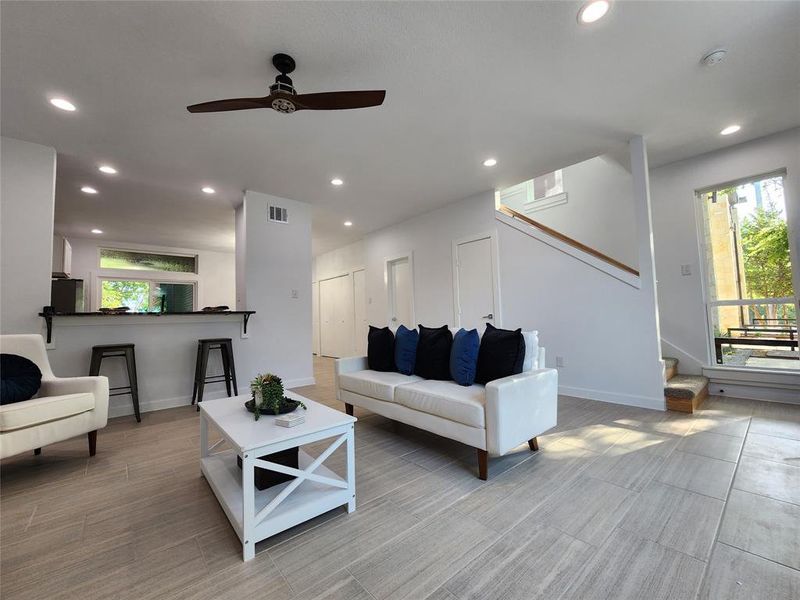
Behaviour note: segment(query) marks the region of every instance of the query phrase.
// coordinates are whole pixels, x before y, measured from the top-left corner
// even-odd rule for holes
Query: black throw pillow
[[[41,383],[42,375],[40,370],[34,362],[22,356],[11,354],[0,354],[0,406],[31,399],[39,390]]]
[[[446,325],[438,328],[430,328],[419,325],[419,340],[417,346],[415,368],[414,373],[422,378],[436,380],[451,380],[449,365],[450,356],[453,339],[452,333]]]
[[[485,384],[496,379],[521,373],[525,355],[525,341],[521,329],[511,330],[498,329],[487,322],[485,331],[481,340],[477,364],[476,383]]]
[[[388,327],[379,328],[370,325],[368,336],[368,347],[367,356],[369,369],[384,372],[395,371],[394,350],[394,335]]]

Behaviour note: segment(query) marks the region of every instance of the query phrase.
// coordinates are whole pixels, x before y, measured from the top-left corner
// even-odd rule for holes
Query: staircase
[[[678,375],[678,359],[665,357],[665,385],[664,392],[667,409],[682,412],[693,413],[700,405],[708,395],[708,386],[709,380],[706,376]]]

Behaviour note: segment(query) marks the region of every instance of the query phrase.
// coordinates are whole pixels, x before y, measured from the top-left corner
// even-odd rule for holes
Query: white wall
[[[567,195],[567,203],[530,213],[526,213],[520,201],[508,206],[555,230],[603,253],[635,269],[638,265],[638,254],[632,178],[627,162],[621,162],[609,153],[563,168],[562,173],[564,189]]]
[[[708,364],[710,359],[700,267],[701,259],[695,208],[695,190],[746,177],[754,176],[786,168],[785,191],[788,217],[792,222],[795,235],[790,241],[794,262],[800,254],[800,241],[796,235],[800,230],[800,127],[791,130],[653,169],[651,173],[651,186],[656,263],[659,277],[658,289],[662,338],[665,354],[677,355],[681,362],[680,371],[699,373],[701,365]],[[691,276],[681,276],[681,264],[691,265]],[[800,290],[800,281],[795,281],[795,291]]]
[[[42,329],[42,319],[37,315],[45,305],[49,305],[52,255],[56,155],[53,148],[2,137],[0,150],[0,333],[39,333]]]
[[[360,245],[354,244],[316,258],[316,278],[338,274],[360,264],[365,264],[368,302],[367,311],[371,324],[387,325],[388,302],[384,277],[385,258],[409,251],[413,252],[415,321],[428,326],[453,325],[455,320],[453,300],[452,241],[494,230],[499,241],[501,327],[539,329],[541,342],[547,349],[547,366],[555,367],[556,356],[563,356],[566,365],[559,372],[561,392],[582,397],[663,409],[662,377],[652,283],[636,288],[501,222],[496,221],[493,192],[486,192],[366,236]],[[648,227],[641,239],[631,238],[638,264],[652,259]]]
[[[118,242],[96,238],[77,238],[71,237],[67,239],[72,246],[72,278],[84,280],[85,310],[97,310],[98,287],[97,276],[124,277],[135,278],[138,272],[142,277],[150,277],[146,273],[128,270],[99,269],[99,251],[100,247],[184,254],[196,254],[198,258],[198,274],[176,273],[168,276],[170,280],[196,282],[198,309],[208,306],[226,305],[230,307],[235,307],[235,254],[231,252],[221,252]]]
[[[311,299],[312,262],[311,251],[311,207],[304,203],[246,190],[242,207],[237,212],[237,270],[245,275],[237,296],[246,298],[247,308],[258,312],[250,320],[246,339],[241,340],[237,368],[240,373],[240,381],[249,381],[256,373],[269,371],[280,375],[288,385],[303,385],[313,382]],[[271,203],[289,209],[289,223],[268,223],[268,208]]]

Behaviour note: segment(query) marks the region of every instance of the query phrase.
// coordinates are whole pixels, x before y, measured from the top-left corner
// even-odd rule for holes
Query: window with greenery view
[[[100,253],[100,267],[107,269],[124,269],[168,272],[197,273],[197,256],[190,256],[143,252],[127,250],[101,248]]]
[[[140,280],[130,280],[106,279],[101,281],[101,308],[118,308],[124,306],[128,307],[131,312],[162,312],[162,304],[164,312],[190,312],[194,310],[194,283],[170,283]]]

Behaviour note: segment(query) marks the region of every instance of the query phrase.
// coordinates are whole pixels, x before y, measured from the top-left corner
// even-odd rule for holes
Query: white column
[[[638,316],[642,321],[642,330],[648,333],[649,340],[648,353],[652,352],[653,372],[648,374],[648,378],[652,381],[653,395],[663,397],[664,378],[664,364],[661,358],[659,318],[658,314],[657,283],[654,254],[653,232],[649,183],[649,172],[646,142],[642,136],[636,136],[629,141],[631,171],[633,180],[635,216],[636,220],[640,279],[642,299],[642,314]]]

